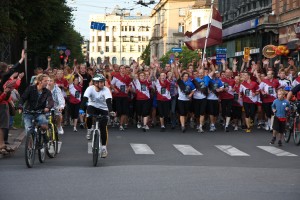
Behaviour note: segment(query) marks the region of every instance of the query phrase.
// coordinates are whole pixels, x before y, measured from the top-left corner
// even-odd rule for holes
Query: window
[[[124,57],[123,56],[121,64],[124,65],[126,65],[126,58]]]
[[[108,33],[109,29],[109,26],[106,26],[106,30]]]
[[[145,41],[145,37],[143,35],[142,37],[142,41]]]
[[[117,59],[118,58],[114,57],[112,59],[112,64],[116,64],[117,63]]]
[[[102,51],[102,47],[100,46],[98,46],[98,52],[101,52]]]
[[[113,37],[113,42],[116,42],[116,37]]]
[[[133,58],[131,56],[129,59],[129,64],[131,64],[133,60]]]
[[[252,8],[255,9],[256,9],[256,2],[252,2]]]
[[[141,52],[141,47],[142,46],[138,45],[138,52]]]
[[[149,37],[147,35],[146,37],[146,41],[149,41]]]
[[[125,26],[125,31],[127,31],[127,26]]]
[[[133,26],[132,29],[132,31],[135,31],[135,26]]]
[[[132,45],[130,45],[130,52],[134,52],[134,46]]]
[[[178,46],[181,47],[182,47],[184,42],[181,40],[177,41],[179,42]]]
[[[97,64],[100,64],[102,60],[101,59],[99,56],[97,59]]]
[[[106,42],[109,42],[109,36],[106,36]]]
[[[178,30],[179,33],[184,33],[184,23],[179,23]]]
[[[116,26],[113,26],[112,30],[113,28],[113,32],[116,32],[117,29]]]
[[[185,9],[181,8],[179,8],[179,15],[180,17],[184,17],[185,15]]]
[[[124,26],[122,26],[121,31],[124,31]]]
[[[116,46],[113,46],[113,51],[115,54],[116,50]]]
[[[200,27],[201,25],[201,17],[198,17],[197,20],[197,26]]]
[[[102,36],[98,36],[98,42],[102,42]]]
[[[141,41],[141,36],[138,36],[138,41]]]
[[[129,31],[133,30],[132,29],[131,25],[130,27],[129,25]]]
[[[130,42],[134,42],[134,37],[132,36],[130,36]]]
[[[122,52],[126,52],[126,46],[122,46]]]
[[[106,46],[105,51],[108,52],[109,52],[109,46]]]

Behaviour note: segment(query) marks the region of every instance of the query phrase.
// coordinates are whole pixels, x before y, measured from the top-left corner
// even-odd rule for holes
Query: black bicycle
[[[290,102],[290,109],[289,114],[287,120],[288,118],[286,125],[286,129],[284,133],[284,139],[287,144],[290,140],[292,133],[293,135],[293,139],[295,144],[298,145],[300,144],[300,117],[298,112],[297,109],[299,105],[299,102]]]
[[[101,136],[101,132],[99,128],[99,122],[108,121],[109,117],[106,115],[93,115],[94,121],[94,125],[92,125],[92,131],[91,129],[92,139],[92,148],[93,162],[93,166],[97,166],[99,156],[99,152],[100,154],[102,153]]]
[[[32,125],[27,133],[25,143],[25,161],[28,168],[32,168],[34,164],[35,159],[36,149],[38,152],[39,163],[44,163],[45,159],[46,149],[47,148],[46,141],[44,141],[46,138],[46,133],[42,134],[41,128],[37,123],[36,118],[43,112],[39,111],[25,111],[24,114],[34,115],[33,116]]]

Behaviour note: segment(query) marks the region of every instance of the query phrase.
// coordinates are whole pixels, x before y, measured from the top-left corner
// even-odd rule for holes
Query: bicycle
[[[49,140],[48,144],[47,142],[46,154],[47,154],[49,158],[54,158],[58,152],[58,132],[57,127],[55,121],[54,109],[51,109],[50,115],[47,116],[48,118],[49,123],[48,124],[47,136]]]
[[[93,162],[93,166],[97,166],[99,156],[99,152],[101,155],[102,151],[101,136],[101,132],[99,128],[99,122],[101,122],[104,120],[108,120],[108,116],[106,115],[91,115],[95,118],[94,122],[94,126],[93,124],[91,129],[92,139],[92,148]]]
[[[295,145],[299,145],[300,143],[300,118],[299,114],[297,110],[299,102],[290,102],[290,111],[288,117],[288,121],[286,124],[286,130],[284,133],[284,139],[287,144],[290,140],[292,134],[293,134],[293,138]]]
[[[36,150],[38,150],[38,155],[39,161],[40,163],[44,163],[45,159],[46,149],[47,147],[44,141],[45,139],[43,135],[41,134],[41,130],[40,126],[37,125],[36,117],[43,112],[39,111],[25,111],[24,114],[29,114],[34,116],[32,121],[32,125],[29,130],[26,136],[25,145],[25,161],[28,168],[32,168],[34,164],[35,158]]]

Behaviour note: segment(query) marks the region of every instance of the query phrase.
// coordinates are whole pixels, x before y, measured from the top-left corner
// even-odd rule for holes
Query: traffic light
[[[63,66],[64,62],[64,56],[62,55],[59,56],[60,62]]]

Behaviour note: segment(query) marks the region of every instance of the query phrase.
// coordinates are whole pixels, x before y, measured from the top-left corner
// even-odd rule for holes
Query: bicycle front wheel
[[[34,135],[31,133],[27,133],[25,144],[25,161],[28,168],[32,168],[34,164],[35,156],[35,150],[34,139]]]
[[[47,145],[45,144],[43,136],[45,136],[40,134],[42,133],[39,133],[39,139],[38,144],[39,142],[38,149],[38,155],[39,161],[40,163],[44,163],[45,162],[46,150]]]
[[[300,120],[298,116],[295,118],[294,125],[294,129],[293,136],[294,142],[297,146],[298,145],[300,144]]]
[[[93,153],[93,166],[97,166],[97,164],[99,156],[99,134],[95,133],[94,135],[93,142],[92,155]]]
[[[53,129],[51,128],[49,128],[47,132],[47,135],[49,139],[49,142],[47,143],[46,154],[47,154],[49,158],[54,158],[56,156],[58,147],[58,141],[56,139],[55,133]]]
[[[293,120],[293,119],[294,118],[290,117],[288,123],[286,123],[286,128],[284,134],[283,132],[284,140],[287,144],[290,140],[291,135],[293,131],[293,123],[294,125]]]

